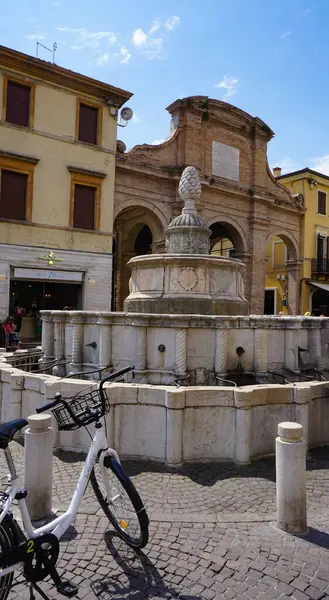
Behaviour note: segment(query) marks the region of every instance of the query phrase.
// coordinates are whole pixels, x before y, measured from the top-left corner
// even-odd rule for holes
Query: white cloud
[[[134,113],[132,118],[130,122],[132,124],[136,124],[140,122],[140,119],[136,113]]]
[[[298,13],[297,12],[297,17],[302,18],[306,17],[308,15],[313,12],[313,9],[312,8],[309,8],[305,9],[305,10]]]
[[[98,50],[103,42],[113,45],[117,41],[116,35],[112,32],[105,31],[93,32],[87,30],[83,28],[78,29],[66,27],[57,27],[56,30],[70,34],[74,34],[74,39],[70,49],[74,50],[82,50],[86,48],[93,48]]]
[[[129,59],[131,58],[131,54],[126,47],[122,46],[118,53],[116,53],[116,56],[119,58],[121,63],[128,63]]]
[[[315,170],[327,175],[329,175],[329,154],[321,157],[318,157],[312,160],[313,164],[312,168]]]
[[[167,20],[165,23],[165,28],[170,31],[171,31],[177,27],[180,23],[180,17],[176,15],[174,15],[167,19]]]
[[[38,33],[34,34],[30,34],[26,35],[27,40],[28,39],[38,41],[47,39],[46,38],[46,34],[42,33]]]
[[[154,141],[149,144],[151,145],[159,145],[163,143],[164,143],[165,139],[166,138],[161,138],[163,139],[154,140]]]
[[[277,166],[281,168],[283,173],[288,173],[297,170],[297,166],[296,164],[291,157],[287,156],[288,157],[285,157],[281,160],[277,161],[274,166],[275,167]]]
[[[136,47],[140,47],[146,44],[147,36],[141,28],[139,28],[135,30],[132,37],[132,42]]]
[[[154,20],[150,29],[149,34],[152,35],[158,31],[158,30],[161,26],[161,20],[158,18]]]
[[[289,30],[287,31],[283,34],[281,35],[280,39],[285,39],[285,38],[290,36],[291,34],[292,36],[292,32],[293,31]]]
[[[229,77],[225,75],[222,81],[214,85],[217,87],[225,90],[224,97],[224,98],[228,98],[236,94],[237,90],[237,86],[239,81],[239,78]]]
[[[145,53],[148,59],[151,60],[158,58],[159,59],[164,58],[163,49],[163,39],[161,38],[153,38],[148,41],[147,46]]]
[[[96,66],[102,67],[103,66],[108,63],[109,59],[109,54],[110,53],[106,52],[99,55],[96,61]]]

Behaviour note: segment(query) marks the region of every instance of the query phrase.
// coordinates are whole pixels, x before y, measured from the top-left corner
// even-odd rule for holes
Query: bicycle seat
[[[15,434],[29,423],[26,419],[17,419],[6,423],[0,423],[0,449],[5,449],[12,440]]]

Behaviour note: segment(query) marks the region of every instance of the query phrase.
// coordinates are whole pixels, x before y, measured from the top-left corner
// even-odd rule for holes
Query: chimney
[[[281,167],[274,167],[273,170],[273,174],[275,178],[280,177],[281,175],[282,170]]]

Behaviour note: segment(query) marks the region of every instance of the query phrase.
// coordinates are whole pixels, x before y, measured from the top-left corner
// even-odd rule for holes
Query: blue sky
[[[35,56],[37,40],[47,46],[57,43],[56,63],[135,93],[129,104],[136,115],[126,129],[119,129],[118,136],[130,147],[138,143],[150,143],[165,138],[169,131],[169,116],[165,108],[177,98],[192,95],[203,95],[227,101],[264,120],[276,133],[269,146],[269,161],[271,166],[282,166],[286,172],[307,166],[329,173],[329,92],[328,67],[329,45],[328,26],[329,0],[225,0],[140,0],[125,0],[121,2],[74,0],[17,0],[4,3],[0,25],[0,43]],[[41,47],[39,57],[49,60],[52,55]]]

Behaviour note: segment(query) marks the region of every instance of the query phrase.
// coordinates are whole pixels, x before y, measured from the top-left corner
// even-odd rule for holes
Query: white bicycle
[[[37,528],[33,528],[26,502],[27,493],[21,486],[15,467],[9,445],[16,433],[29,423],[23,418],[0,425],[0,449],[4,450],[10,475],[8,489],[0,494],[0,600],[6,600],[13,583],[14,570],[23,571],[24,576],[30,587],[30,600],[35,600],[35,591],[46,600],[50,600],[37,584],[49,575],[59,593],[67,597],[77,596],[78,588],[74,583],[62,581],[55,567],[59,553],[59,541],[74,520],[89,480],[102,509],[117,532],[129,546],[137,550],[144,547],[148,541],[148,517],[144,506],[138,493],[130,479],[121,466],[119,458],[115,450],[108,447],[106,436],[106,425],[103,418],[110,408],[104,384],[121,376],[134,368],[128,367],[103,378],[97,389],[65,399],[59,394],[55,395],[54,401],[37,409],[38,413],[51,410],[57,422],[59,430],[72,430],[95,423],[95,432],[75,490],[67,511],[47,524]],[[11,510],[14,499],[16,500],[22,517],[23,531],[13,516]]]

